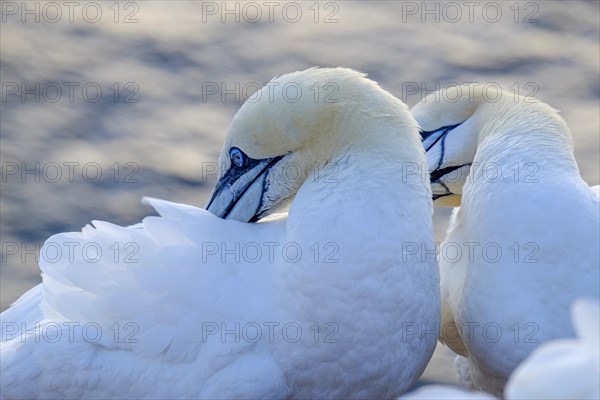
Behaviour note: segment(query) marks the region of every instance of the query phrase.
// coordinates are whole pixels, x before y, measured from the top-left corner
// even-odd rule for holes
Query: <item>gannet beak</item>
[[[459,165],[436,169],[430,172],[430,180],[432,191],[432,197],[437,206],[449,206],[453,207],[460,206],[461,200],[461,195],[452,192],[443,180],[444,177],[449,174],[464,167],[467,167],[471,164],[462,164],[464,165]]]
[[[469,167],[470,164],[452,165],[451,166],[445,165],[445,143],[448,133],[461,124],[448,125],[432,131],[421,131],[420,134],[422,138],[423,145],[427,153],[428,159],[428,166],[430,170],[430,179],[433,197],[432,197],[438,206],[459,206],[461,201],[461,196],[451,191],[444,180],[447,175],[464,167]]]
[[[211,198],[206,207],[206,209],[220,218],[237,220],[243,222],[248,222],[256,220],[262,211],[260,209],[263,203],[263,195],[267,188],[266,177],[269,171],[283,156],[258,160],[249,158],[244,167],[239,167],[232,163],[230,168],[227,171],[219,180],[216,185]]]

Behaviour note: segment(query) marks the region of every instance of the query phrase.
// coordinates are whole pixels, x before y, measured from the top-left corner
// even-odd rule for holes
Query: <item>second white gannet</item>
[[[130,228],[97,221],[80,232],[55,235],[41,249],[43,281],[2,314],[1,398],[390,398],[405,391],[422,373],[435,348],[440,320],[439,273],[434,259],[403,253],[400,244],[407,241],[433,247],[431,188],[419,174],[398,177],[397,170],[406,164],[421,165],[425,160],[417,125],[404,104],[358,72],[341,68],[305,70],[276,78],[247,101],[234,117],[222,150],[220,176],[207,210],[155,199],[145,199],[159,213]],[[291,199],[290,214],[268,222],[247,223],[261,218]]]
[[[461,383],[469,388],[483,390],[500,395],[509,375],[538,345],[549,340],[574,336],[569,314],[570,305],[577,297],[599,297],[600,243],[599,196],[581,178],[574,156],[571,135],[565,123],[555,110],[536,99],[517,97],[508,93],[485,93],[483,85],[459,86],[428,96],[411,110],[421,127],[434,196],[438,202],[461,204],[453,213],[446,237],[439,250],[442,297],[442,324],[440,340],[460,355],[455,363]]]

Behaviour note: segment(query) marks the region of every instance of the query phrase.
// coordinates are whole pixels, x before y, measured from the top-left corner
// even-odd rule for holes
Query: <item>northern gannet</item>
[[[453,213],[446,237],[439,250],[442,297],[442,323],[440,340],[460,355],[455,362],[460,382],[467,387],[500,395],[509,375],[538,345],[549,340],[574,336],[568,311],[574,299],[584,296],[595,298],[599,297],[600,241],[599,198],[581,178],[574,156],[571,135],[565,123],[555,110],[536,99],[517,97],[510,93],[488,94],[478,85],[464,85],[430,95],[411,110],[419,123],[427,155],[435,203],[462,204]]]
[[[422,373],[435,348],[440,319],[439,274],[436,260],[402,252],[400,242],[433,244],[431,188],[418,173],[401,177],[395,172],[405,164],[420,165],[426,161],[417,126],[406,105],[353,69],[308,69],[276,78],[250,98],[235,115],[222,150],[220,176],[206,210],[156,199],[145,199],[159,214],[129,228],[96,221],[78,233],[63,233],[50,237],[40,252],[43,281],[2,314],[1,397],[7,398],[389,398],[405,391]],[[260,219],[290,200],[289,214],[267,222],[245,223]]]

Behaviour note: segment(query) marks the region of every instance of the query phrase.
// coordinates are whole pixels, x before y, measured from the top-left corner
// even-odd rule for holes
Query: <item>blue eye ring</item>
[[[229,155],[231,160],[234,165],[240,168],[243,168],[247,164],[248,158],[245,153],[238,148],[236,147],[232,147],[229,152]]]

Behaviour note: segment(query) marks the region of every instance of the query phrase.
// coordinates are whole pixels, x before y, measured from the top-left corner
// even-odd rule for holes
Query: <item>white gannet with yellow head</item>
[[[567,126],[556,110],[536,99],[519,97],[509,93],[490,90],[489,86],[467,85],[453,87],[426,97],[411,110],[420,125],[428,161],[435,204],[461,206],[454,211],[446,237],[439,250],[442,297],[442,324],[440,340],[460,355],[455,362],[461,382],[467,386],[500,395],[509,375],[539,344],[552,339],[574,336],[569,314],[571,303],[578,297],[586,296],[595,298],[599,297],[600,243],[599,197],[581,178],[574,156],[571,136]]]
[[[220,177],[206,210],[155,199],[144,200],[160,213],[130,228],[97,221],[79,233],[63,233],[50,238],[42,250],[43,282],[2,314],[1,397],[10,398],[390,398],[405,391],[422,373],[435,347],[440,319],[439,274],[435,259],[401,251],[403,242],[433,247],[431,188],[420,174],[397,175],[398,168],[420,166],[426,161],[417,126],[406,105],[353,69],[314,69],[277,77],[244,104],[233,119],[222,152]],[[249,224],[290,203],[289,215],[274,220]],[[75,250],[57,257],[55,249]]]

